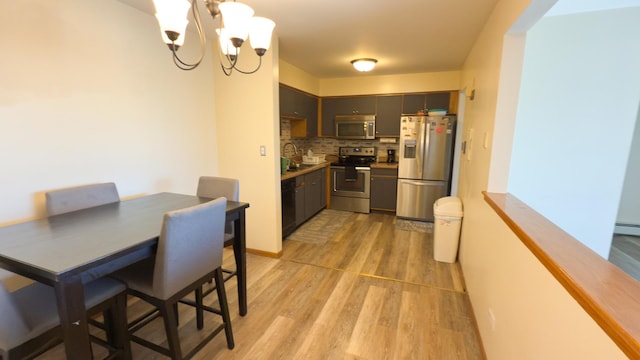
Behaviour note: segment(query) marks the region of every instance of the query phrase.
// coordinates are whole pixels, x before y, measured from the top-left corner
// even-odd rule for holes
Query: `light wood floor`
[[[395,217],[378,214],[353,214],[343,229],[324,245],[315,245],[289,240],[284,242],[282,259],[274,259],[248,254],[248,313],[244,318],[238,315],[236,282],[233,278],[227,283],[236,347],[232,350],[227,349],[223,332],[215,338],[193,359],[480,359],[484,358],[458,265],[434,262],[431,234],[395,229]],[[180,323],[183,349],[189,349],[202,333],[195,330],[193,309],[181,305]],[[150,339],[163,343],[164,331],[159,320],[144,332]],[[163,357],[133,343],[134,359],[159,359]],[[131,301],[129,306],[132,317],[146,306],[141,301]],[[234,266],[232,251],[225,249],[224,262],[229,268]],[[48,353],[43,358],[64,358],[60,347]],[[218,319],[212,316],[208,322],[212,326]],[[209,300],[217,307],[214,294]]]

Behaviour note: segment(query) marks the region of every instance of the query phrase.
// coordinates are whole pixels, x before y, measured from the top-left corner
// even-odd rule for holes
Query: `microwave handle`
[[[368,136],[375,136],[375,122],[368,122],[366,123],[365,124],[365,129],[367,132]]]

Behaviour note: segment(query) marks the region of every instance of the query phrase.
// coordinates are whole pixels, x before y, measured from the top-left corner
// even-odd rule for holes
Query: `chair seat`
[[[19,337],[11,337],[9,341],[5,346],[12,348],[22,344],[27,341],[35,338],[60,324],[55,294],[53,287],[40,283],[36,282],[11,293],[17,307],[23,318],[29,327],[29,333]],[[85,307],[89,309],[110,298],[114,297],[118,294],[126,291],[126,287],[122,282],[112,279],[106,278],[102,278],[89,283],[85,285]]]
[[[128,288],[140,292],[152,295],[154,294],[153,289],[153,279],[155,262],[155,258],[152,257],[138,262],[112,274],[112,277],[121,281],[126,282]]]
[[[33,326],[29,339],[35,337],[48,330],[58,325],[60,321],[53,287],[38,282],[14,292],[14,296],[22,311],[26,321]],[[88,283],[85,287],[85,306],[88,310],[106,299],[116,296],[118,293],[126,291],[126,286],[121,282],[113,279],[105,278]]]

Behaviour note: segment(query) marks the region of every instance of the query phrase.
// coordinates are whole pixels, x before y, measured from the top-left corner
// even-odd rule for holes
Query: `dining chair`
[[[207,176],[202,176],[199,178],[196,195],[200,197],[212,198],[224,197],[232,201],[239,201],[239,179],[221,177]],[[225,247],[232,245],[235,240],[235,232],[232,221],[225,223],[224,246]],[[235,276],[237,276],[237,270],[232,270],[223,268],[222,270],[226,275],[224,279],[226,281]],[[205,292],[204,296],[206,296],[214,290],[214,288],[210,288]],[[236,269],[238,268],[238,264],[236,260]]]
[[[92,184],[67,188],[45,192],[46,202],[46,208],[48,216],[52,216],[92,207],[118,202],[120,201],[119,195],[115,184],[111,182],[105,183]]]
[[[129,294],[137,297],[154,306],[157,311],[152,314],[147,314],[129,323],[129,334],[132,341],[149,348],[173,359],[186,359],[191,357],[215,336],[224,329],[228,348],[232,349],[234,345],[233,337],[225,288],[221,270],[226,206],[226,198],[220,198],[188,208],[167,212],[164,217],[155,257],[137,263],[117,272],[113,276],[127,283]],[[196,301],[185,303],[222,316],[222,323],[218,326],[186,355],[182,356],[177,320],[177,305],[186,296],[192,292],[196,293]],[[134,334],[159,316],[163,318],[168,347],[163,347]],[[202,285],[212,278],[215,280],[220,310],[203,305],[202,296]],[[197,330],[203,329],[203,318],[197,318]]]
[[[50,286],[37,282],[12,292],[8,291],[4,285],[0,282],[0,359],[6,360],[15,359],[31,359],[46,352],[63,341],[54,289]],[[109,325],[106,330],[106,341],[92,336],[93,341],[109,350],[109,358],[119,356],[123,358],[130,358],[131,353],[126,326],[126,287],[122,282],[108,278],[101,278],[85,285],[85,305],[87,309],[87,318],[102,312],[109,318],[104,320]]]
[[[220,197],[224,197],[232,201],[239,201],[239,180],[237,179],[220,177],[206,176],[201,176],[199,179],[196,195],[200,197],[212,198],[213,199]],[[234,238],[234,230],[232,221],[225,224],[225,238],[224,245],[225,247],[233,244]]]

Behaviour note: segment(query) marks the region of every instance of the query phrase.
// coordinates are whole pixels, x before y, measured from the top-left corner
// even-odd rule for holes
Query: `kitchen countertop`
[[[310,173],[317,170],[328,167],[330,166],[330,162],[326,161],[325,162],[315,165],[305,165],[303,164],[298,170],[294,171],[287,171],[286,175],[281,175],[281,181],[297,177],[298,176]]]
[[[281,175],[281,181],[286,180],[310,173],[317,170],[327,167],[329,167],[331,163],[328,161],[315,165],[309,165],[303,164],[302,167],[295,171],[287,171],[286,175]],[[391,169],[398,169],[398,163],[372,163],[370,168]]]
[[[373,163],[370,165],[372,169],[373,168],[390,169],[397,169],[398,167],[398,163]]]

